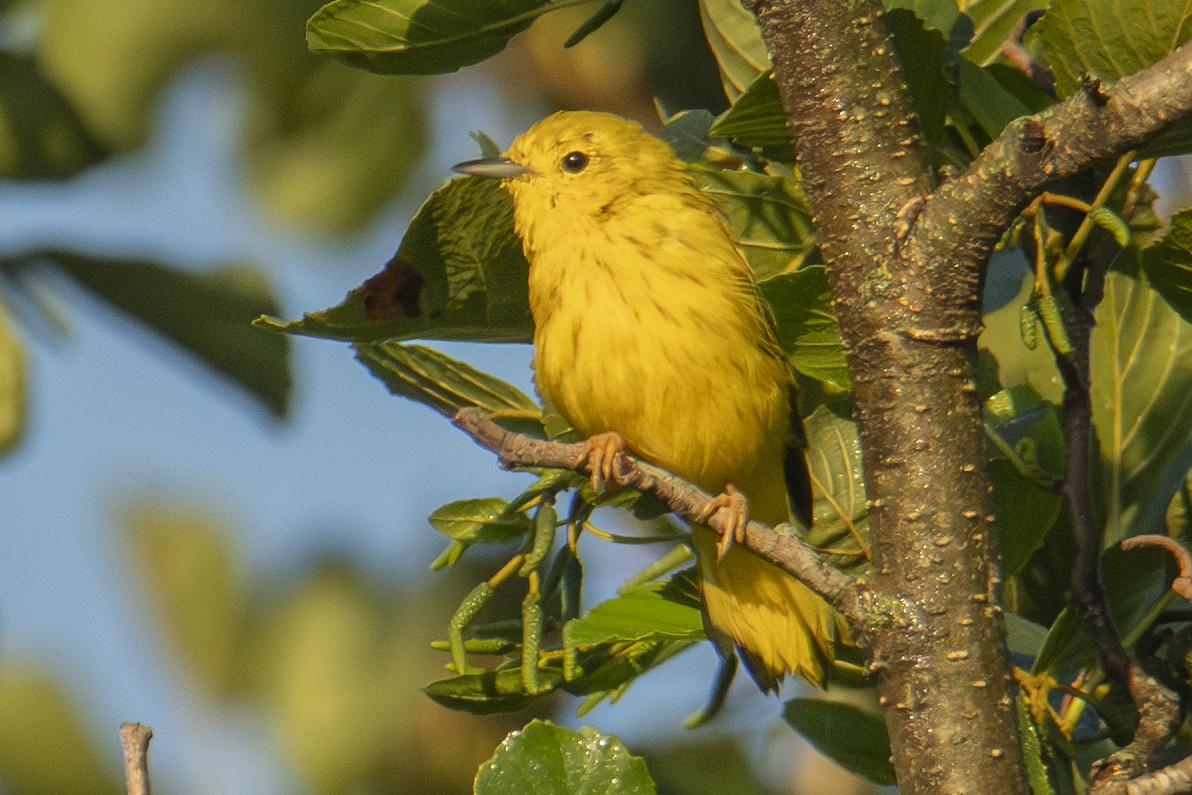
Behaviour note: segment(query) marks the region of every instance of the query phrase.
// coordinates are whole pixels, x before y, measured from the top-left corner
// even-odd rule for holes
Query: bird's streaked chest
[[[531,303],[535,322],[535,370],[539,391],[572,425],[586,435],[609,431],[620,432],[634,451],[709,488],[717,489],[758,458],[776,455],[774,439],[785,435],[789,402],[786,366],[760,341],[756,300],[715,281],[715,273],[665,259],[669,256],[700,256],[699,252],[659,248],[646,253],[632,243],[603,242],[597,253],[579,248],[533,256],[530,278]]]

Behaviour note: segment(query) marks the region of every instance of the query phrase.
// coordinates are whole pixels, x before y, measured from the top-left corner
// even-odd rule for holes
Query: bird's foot
[[[583,455],[590,476],[592,490],[597,494],[601,494],[609,483],[615,486],[621,485],[621,480],[626,467],[624,455],[627,449],[626,441],[621,434],[614,432],[606,432],[590,437],[585,441]]]
[[[746,496],[731,483],[726,485],[725,491],[713,498],[697,518],[701,521],[705,521],[722,509],[726,511],[724,528],[717,543],[717,557],[722,560],[734,544],[744,542],[750,515],[749,505]]]

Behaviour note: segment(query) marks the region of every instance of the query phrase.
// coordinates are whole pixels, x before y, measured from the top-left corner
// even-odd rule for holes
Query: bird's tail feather
[[[731,638],[741,652],[747,668],[760,687],[771,693],[787,673],[794,673],[817,685],[824,684],[833,661],[835,641],[844,629],[843,620],[824,600],[786,572],[742,548],[732,548],[721,561],[716,556],[716,534],[707,527],[695,527],[694,537],[700,562],[703,597],[708,620],[716,630]]]

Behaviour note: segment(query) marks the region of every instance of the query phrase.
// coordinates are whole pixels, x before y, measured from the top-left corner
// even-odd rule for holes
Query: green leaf
[[[831,295],[825,266],[809,266],[793,272],[780,274],[761,283],[760,288],[773,313],[780,343],[789,354],[792,365],[798,372],[822,382],[835,392],[847,392],[851,386],[847,365],[844,358],[838,322],[830,306]]]
[[[186,663],[188,673],[213,696],[228,697],[242,692],[246,672],[243,655],[249,623],[247,594],[231,541],[234,533],[198,509],[148,501],[131,507],[122,518],[126,546],[136,562],[136,580],[146,597],[152,601],[176,655]]]
[[[1091,343],[1093,424],[1100,451],[1097,493],[1105,500],[1106,544],[1113,544],[1130,534],[1161,531],[1166,506],[1192,465],[1192,357],[1192,328],[1159,294],[1134,278],[1112,270],[1106,279],[1103,299],[1097,309]]]
[[[796,183],[784,177],[772,176],[752,171],[715,169],[693,163],[691,170],[700,189],[713,196],[724,213],[737,246],[753,269],[757,280],[763,281],[788,269],[792,270],[815,246],[814,229],[807,200]]]
[[[68,177],[105,158],[108,154],[94,137],[67,99],[42,71],[39,60],[33,56],[0,51],[0,174],[7,177],[25,179],[60,179]]]
[[[1046,640],[1048,633],[1048,629],[1014,613],[1005,612],[1007,632],[1007,645],[1011,654],[1024,656],[1029,659],[1033,659],[1038,655]]]
[[[1062,99],[1080,88],[1083,75],[1087,75],[1107,83],[1151,65],[1172,52],[1192,35],[1192,0],[1053,0],[1042,20],[1033,27],[1028,40],[1055,74],[1056,91]]]
[[[304,230],[341,234],[361,231],[390,201],[425,158],[426,120],[424,93],[415,81],[394,79],[347,68],[330,60],[307,57],[316,62],[302,80],[284,90],[268,90],[253,110],[254,135],[249,138],[247,173],[256,182],[252,187],[270,213]]]
[[[49,251],[23,256],[22,260],[49,260],[95,294],[176,343],[237,384],[277,416],[284,416],[288,408],[292,377],[289,368],[289,342],[252,329],[251,320],[262,313],[276,313],[279,309],[269,286],[259,272],[246,266],[232,266],[204,271],[187,271],[144,260],[96,259],[64,251]]]
[[[960,14],[955,3],[936,0],[884,0],[883,5],[888,12],[897,9],[905,9],[911,12],[922,21],[924,27],[947,34],[952,28]]]
[[[777,85],[773,78],[772,70],[767,69],[756,77],[744,93],[740,95],[729,109],[717,117],[710,129],[710,135],[730,137],[743,146],[765,148],[780,148],[793,157],[792,137],[786,127],[786,114]],[[789,161],[794,157],[784,158]]]
[[[919,126],[924,138],[934,149],[946,145],[944,127],[948,101],[953,91],[945,71],[945,64],[949,54],[945,36],[928,26],[910,13],[895,10],[887,15],[887,22],[897,48],[905,79],[911,92],[914,110],[919,118]]]
[[[1192,209],[1186,208],[1174,214],[1168,229],[1161,238],[1145,249],[1143,253],[1143,266],[1150,283],[1187,322],[1192,322]]]
[[[1002,571],[1007,577],[1016,574],[1027,562],[1032,554],[1041,547],[1046,536],[1057,520],[1063,507],[1063,499],[1057,494],[1044,490],[1017,472],[1011,463],[1002,457],[990,462],[994,518],[1002,554]]]
[[[539,16],[555,9],[577,4],[575,0],[442,0],[334,0],[315,13],[307,23],[307,41],[310,51],[331,55],[352,65],[387,74],[443,74],[483,61],[503,50],[513,36],[525,30]]]
[[[1031,112],[1031,107],[1000,84],[990,71],[962,58],[957,63],[958,71],[957,75],[959,98],[962,106],[980,126],[990,139],[994,139],[1008,123]]]
[[[583,617],[568,623],[566,630],[567,642],[577,645],[594,645],[616,641],[633,641],[666,639],[701,640],[706,638],[700,608],[687,600],[677,601],[670,583],[655,582],[598,604]]]
[[[501,744],[492,758],[480,767],[475,784],[475,795],[612,795],[651,795],[656,791],[642,758],[632,756],[616,736],[602,734],[587,726],[575,731],[535,719],[522,730],[511,733]]]
[[[112,772],[111,753],[106,743],[101,754],[94,746],[94,727],[85,717],[88,713],[55,681],[42,672],[8,659],[0,666],[0,768],[5,791],[30,795],[109,795],[124,789]],[[91,683],[75,681],[73,687],[81,690]]]
[[[815,522],[807,532],[806,541],[818,549],[836,552],[829,557],[833,564],[854,573],[869,564],[861,545],[868,545],[868,506],[862,466],[859,430],[855,420],[840,415],[821,405],[803,420],[809,441],[808,461],[816,483]]]
[[[356,345],[357,359],[394,394],[420,402],[448,417],[452,417],[463,407],[480,407],[492,412],[509,412],[537,417],[540,410],[534,401],[516,388],[467,364],[427,347],[390,341],[382,343],[363,343]]]
[[[963,5],[964,12],[972,21],[974,28],[972,39],[962,52],[969,61],[987,67],[1000,57],[1003,43],[1009,39],[1015,27],[1029,11],[1046,9],[1053,3],[1049,0],[968,0]],[[951,5],[937,2],[934,5]]]
[[[411,222],[398,250],[383,271],[351,291],[342,303],[326,310],[308,313],[300,320],[286,323],[263,317],[257,322],[264,327],[293,334],[365,342],[396,338],[490,341],[529,341],[532,333],[527,294],[528,264],[513,228],[511,199],[497,181],[465,176],[445,183],[427,199]]]
[[[1168,593],[1174,572],[1170,556],[1154,547],[1126,552],[1116,545],[1104,550],[1102,557],[1102,581],[1115,625],[1123,636],[1136,638],[1144,628],[1140,623],[1151,611],[1154,605]],[[1097,665],[1097,656],[1092,641],[1071,609],[1065,607],[1050,628],[1045,642],[1032,668],[1033,673],[1050,673],[1061,681],[1067,681],[1079,671]]]
[[[525,513],[512,509],[506,500],[494,497],[465,499],[449,503],[430,513],[429,520],[434,528],[448,537],[467,544],[480,543],[497,543],[506,541],[528,533],[531,528],[531,521]]]
[[[557,689],[563,681],[562,670],[557,667],[540,667],[537,694],[528,694],[524,691],[521,671],[516,667],[498,670],[460,676],[436,681],[423,688],[428,697],[442,706],[479,715],[493,715],[521,710],[543,695]]]
[[[26,425],[26,394],[27,371],[24,346],[12,325],[5,304],[0,300],[0,454],[13,448],[21,438]]]
[[[707,40],[718,63],[725,92],[730,101],[735,101],[752,84],[759,74],[770,67],[769,55],[755,17],[738,0],[699,0],[700,13]]]
[[[848,704],[818,699],[798,699],[787,701],[783,711],[784,719],[820,751],[847,770],[879,784],[891,785],[895,783],[894,770],[889,760],[890,752],[888,733],[883,719]]]
[[[1058,519],[1063,507],[1063,498],[1048,487],[1057,482],[1064,472],[1064,442],[1057,408],[1028,387],[1017,386],[996,392],[986,402],[986,416],[1000,451],[991,463],[992,496],[995,528],[1000,542],[1003,572],[1008,576],[1017,574],[1041,546]]]

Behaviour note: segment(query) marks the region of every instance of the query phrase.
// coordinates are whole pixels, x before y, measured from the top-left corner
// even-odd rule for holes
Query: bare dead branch
[[[139,723],[125,722],[120,726],[120,736],[123,753],[126,783],[126,791],[128,795],[150,795],[150,784],[147,755],[149,743],[153,735],[152,728]]]
[[[744,546],[756,554],[790,573],[820,595],[842,614],[861,635],[876,623],[913,620],[897,614],[899,610],[890,608],[884,616],[867,586],[824,562],[812,548],[791,532],[789,526],[781,525],[775,528],[751,519],[747,525]],[[502,467],[537,467],[567,469],[587,474],[584,444],[542,440],[511,432],[497,425],[486,410],[466,407],[455,414],[454,423],[483,447],[497,453]],[[624,455],[622,461],[624,465],[616,474],[617,483],[655,496],[687,522],[700,522],[713,499],[710,495],[678,476],[631,455]],[[719,532],[725,529],[726,511],[718,511],[701,522]]]

